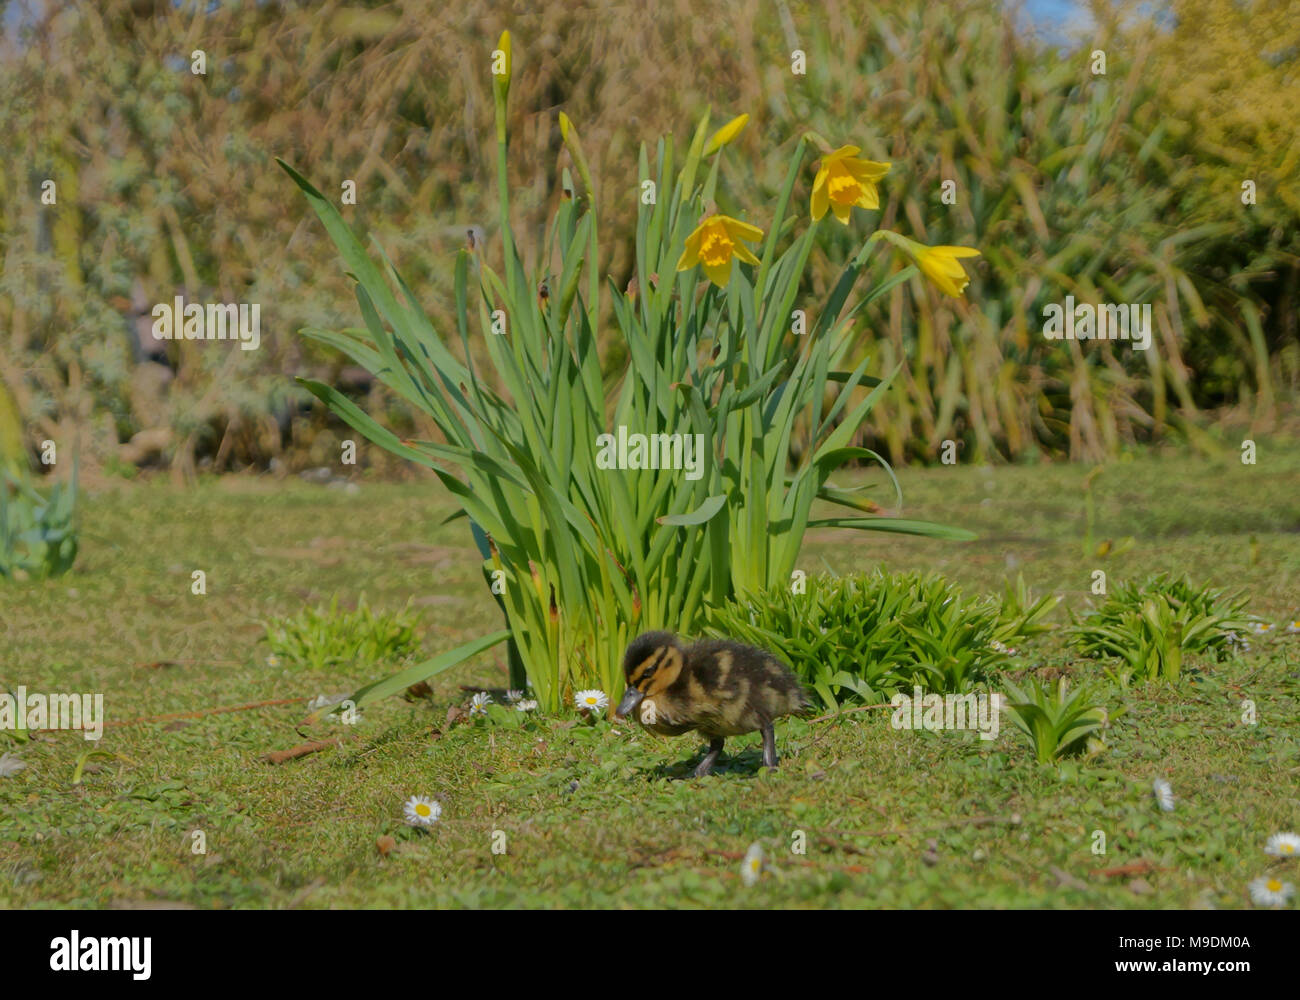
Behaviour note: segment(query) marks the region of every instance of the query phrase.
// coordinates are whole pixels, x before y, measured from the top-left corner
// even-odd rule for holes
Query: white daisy
[[[1269,838],[1264,849],[1267,854],[1277,857],[1300,857],[1300,836],[1292,832],[1281,832],[1273,835]]]
[[[516,689],[506,691],[505,698],[506,703],[511,704],[515,704],[522,700],[524,696],[524,692]]]
[[[1295,892],[1294,884],[1285,882],[1275,877],[1267,876],[1256,879],[1249,884],[1249,891],[1252,899],[1255,904],[1278,907],[1284,905]]]
[[[1285,634],[1300,634],[1300,619],[1296,619],[1288,624],[1285,630]]]
[[[281,664],[280,658],[274,654],[266,656],[266,665],[271,668],[278,668]]]
[[[760,844],[756,843],[751,844],[741,864],[741,875],[744,885],[751,886],[755,884],[764,868],[764,855]]]
[[[1153,783],[1153,791],[1157,802],[1162,811],[1174,811],[1174,797],[1169,782],[1158,777]]]
[[[405,804],[404,809],[405,817],[408,823],[415,826],[430,826],[439,819],[442,811],[441,805],[431,798],[423,796],[412,796]]]
[[[480,692],[475,694],[471,700],[469,713],[472,716],[478,715],[487,716],[486,706],[492,703],[492,699],[490,695],[485,692]]]
[[[588,711],[603,711],[609,704],[608,696],[602,691],[597,689],[589,689],[577,692],[575,696],[575,705],[580,709]]]
[[[1251,632],[1256,635],[1263,635],[1273,631],[1275,627],[1273,623],[1265,622],[1252,622],[1249,627]]]
[[[6,777],[14,775],[27,767],[27,764],[16,756],[7,752],[0,754],[0,777]]]
[[[527,712],[536,711],[538,707],[538,702],[533,699],[521,699],[515,703],[516,710],[522,712]]]

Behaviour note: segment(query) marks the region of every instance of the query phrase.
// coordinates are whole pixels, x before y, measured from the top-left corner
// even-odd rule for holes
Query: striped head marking
[[[677,678],[682,668],[683,661],[680,643],[672,633],[660,631],[643,634],[632,642],[625,655],[624,670],[627,687],[623,698],[616,711],[616,715],[621,718],[630,714],[646,695],[662,691]]]

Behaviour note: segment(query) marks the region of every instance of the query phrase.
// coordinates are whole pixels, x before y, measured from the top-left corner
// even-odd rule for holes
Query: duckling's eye
[[[645,660],[639,669],[634,672],[633,686],[639,689],[651,679],[667,651],[665,648],[660,648],[650,657]]]

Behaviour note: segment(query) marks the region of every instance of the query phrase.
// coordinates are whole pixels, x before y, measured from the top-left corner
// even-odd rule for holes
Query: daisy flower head
[[[505,701],[509,704],[514,704],[522,700],[524,696],[523,690],[511,689],[506,692],[505,697]]]
[[[410,825],[417,826],[430,826],[440,818],[442,808],[440,804],[430,797],[413,795],[404,805],[405,818]]]
[[[1300,836],[1292,832],[1279,832],[1269,838],[1264,849],[1266,853],[1272,856],[1282,858],[1300,858]]]
[[[490,695],[485,692],[480,692],[475,694],[471,700],[470,704],[469,715],[474,716],[478,715],[487,716],[486,706],[492,703],[492,699]]]
[[[685,247],[676,267],[677,272],[687,270],[697,265],[701,266],[709,280],[720,287],[725,287],[731,278],[733,257],[755,266],[761,262],[741,241],[756,242],[762,238],[762,229],[721,214],[714,214],[704,218],[686,240]]]
[[[516,710],[522,712],[529,712],[536,711],[538,707],[538,701],[534,699],[521,699],[515,703]]]
[[[741,875],[744,885],[751,886],[755,884],[764,868],[764,854],[760,844],[754,842],[747,851],[741,866]]]
[[[1274,624],[1270,622],[1252,622],[1250,625],[1250,631],[1256,635],[1267,635],[1275,629]]]
[[[591,712],[605,711],[609,703],[608,697],[603,691],[596,689],[581,690],[575,694],[575,706],[581,710]]]
[[[1161,810],[1168,812],[1174,810],[1174,798],[1170,784],[1165,779],[1157,778],[1153,783],[1153,792],[1156,800]]]
[[[853,207],[874,210],[879,209],[879,198],[876,183],[889,171],[891,164],[867,160],[859,158],[860,147],[846,145],[822,157],[813,185],[810,208],[814,221],[820,220],[830,209],[841,224],[848,225]]]
[[[1285,634],[1300,634],[1300,619],[1297,619],[1290,622],[1285,629]]]
[[[273,669],[278,667],[282,664],[280,659],[276,654],[271,654],[266,657],[266,666]]]
[[[1284,882],[1276,877],[1267,876],[1256,879],[1249,884],[1249,890],[1252,901],[1258,905],[1279,907],[1285,904],[1295,892],[1295,888],[1292,883]]]

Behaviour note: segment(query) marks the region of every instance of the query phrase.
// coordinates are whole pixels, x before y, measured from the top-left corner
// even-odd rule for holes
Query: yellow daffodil
[[[702,266],[709,280],[723,288],[728,284],[731,274],[733,257],[754,265],[759,264],[759,259],[739,241],[756,242],[762,238],[762,229],[720,214],[715,214],[705,218],[686,240],[684,251],[677,264],[677,271],[686,270],[698,264]]]
[[[823,156],[814,183],[811,199],[811,212],[814,220],[821,220],[829,207],[841,223],[847,225],[854,206],[872,210],[880,208],[876,182],[883,178],[890,168],[890,164],[861,159],[859,147],[847,145]]]
[[[952,297],[961,297],[970,279],[957,258],[979,256],[979,250],[962,246],[926,246],[890,231],[881,230],[872,236],[870,240],[885,239],[909,254],[922,272],[945,294]]]

